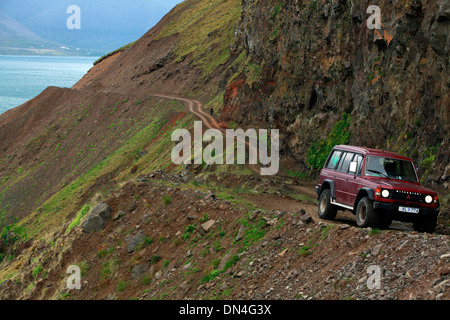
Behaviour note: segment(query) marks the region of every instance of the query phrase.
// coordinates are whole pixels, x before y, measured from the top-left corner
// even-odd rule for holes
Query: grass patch
[[[131,282],[126,282],[122,280],[121,279],[118,283],[117,288],[117,292],[123,292],[129,284]]]
[[[187,241],[190,237],[191,233],[195,231],[196,227],[195,225],[188,225],[185,230],[185,232],[182,236],[183,239]]]
[[[105,262],[102,267],[100,274],[100,278],[101,280],[105,280],[111,277],[118,269],[120,265],[120,260],[116,257]]]
[[[309,166],[313,171],[317,171],[321,169],[324,165],[327,159],[330,152],[334,146],[342,144],[347,144],[349,140],[349,129],[351,122],[351,115],[344,112],[342,119],[334,125],[326,139],[322,139],[312,144],[308,152],[306,161]]]
[[[303,179],[304,180],[309,178],[308,174],[298,171],[288,171],[288,175],[291,177],[299,179]]]
[[[238,255],[235,255],[228,260],[227,261],[223,269],[221,270],[217,270],[217,269],[212,271],[207,275],[202,278],[200,282],[203,284],[204,283],[206,283],[212,280],[221,274],[226,272],[229,268],[235,265],[239,260],[240,259]]]
[[[150,265],[153,265],[157,263],[162,259],[161,256],[157,255],[154,255],[148,260]]]
[[[90,205],[86,204],[85,204],[79,212],[75,218],[72,222],[68,227],[66,231],[66,233],[67,235],[70,231],[72,229],[80,224],[83,217],[90,211],[91,207]]]
[[[300,257],[304,257],[309,255],[312,254],[312,251],[310,246],[305,246],[301,247],[301,248],[297,250],[297,252]]]
[[[241,0],[217,1],[196,1],[188,0],[176,6],[173,13],[174,18],[170,20],[158,35],[155,40],[160,40],[174,34],[178,34],[177,44],[175,50],[177,61],[183,61],[187,55],[192,55],[192,61],[203,70],[203,75],[206,76],[210,74],[229,59],[230,55],[229,45],[234,37],[234,27],[241,14]]]
[[[40,275],[43,270],[43,266],[39,264],[39,265],[34,268],[33,267],[32,274],[33,278],[36,279]]]
[[[172,200],[170,195],[167,195],[163,197],[163,204],[166,206],[172,203]]]

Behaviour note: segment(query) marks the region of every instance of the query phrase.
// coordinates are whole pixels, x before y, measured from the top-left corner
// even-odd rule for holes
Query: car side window
[[[335,169],[337,164],[339,161],[342,154],[342,151],[336,150],[334,150],[326,166],[327,169],[331,169],[333,170]]]
[[[350,152],[347,152],[343,157],[343,158],[339,167],[338,171],[346,173],[348,173],[349,168],[353,158],[355,154]]]
[[[361,176],[362,171],[363,157],[362,155],[357,154],[354,159],[354,160],[352,161],[357,162],[357,170],[356,174],[357,176]]]

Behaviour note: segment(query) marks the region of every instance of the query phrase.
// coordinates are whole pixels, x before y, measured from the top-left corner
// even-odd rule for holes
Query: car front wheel
[[[377,215],[374,209],[373,208],[373,202],[367,197],[363,197],[359,202],[357,206],[356,213],[356,222],[358,227],[366,228],[369,227],[376,227],[377,225]]]

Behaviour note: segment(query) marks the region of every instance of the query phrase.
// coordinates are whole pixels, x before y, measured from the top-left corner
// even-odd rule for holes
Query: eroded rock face
[[[269,125],[282,131],[281,149],[293,155],[306,168],[305,158],[312,143],[327,136],[334,124],[342,119],[344,113],[351,114],[350,137],[348,143],[372,147],[385,148],[412,156],[419,166],[419,173],[428,175],[430,181],[438,181],[449,162],[450,150],[444,138],[448,136],[450,120],[448,89],[450,83],[449,62],[449,0],[433,1],[415,1],[393,4],[389,1],[378,1],[382,18],[382,30],[368,30],[366,22],[370,15],[366,11],[370,3],[366,1],[308,1],[289,0],[284,2],[243,0],[241,20],[237,24],[232,50],[235,61],[244,56],[252,66],[238,70],[241,74],[229,83],[225,96],[225,104],[222,114],[228,120],[246,125],[261,126]],[[436,157],[429,173],[419,164],[432,155]]]

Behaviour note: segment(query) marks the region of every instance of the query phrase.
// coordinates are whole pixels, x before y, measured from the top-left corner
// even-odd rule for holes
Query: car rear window
[[[339,150],[334,150],[326,166],[327,169],[335,169],[336,166],[339,161],[340,158],[343,152]]]

